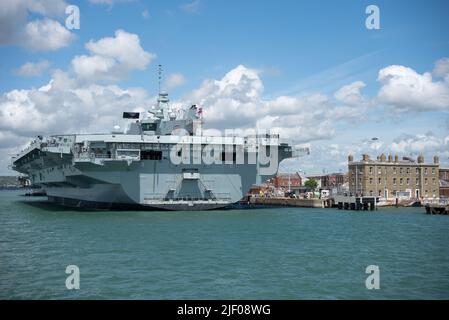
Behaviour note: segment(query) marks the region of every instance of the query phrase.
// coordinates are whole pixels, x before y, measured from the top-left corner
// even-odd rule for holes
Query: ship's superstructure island
[[[102,208],[107,209],[134,208],[177,210],[206,210],[226,207],[239,201],[250,189],[253,184],[261,182],[276,175],[279,163],[284,159],[292,157],[292,147],[287,144],[279,142],[279,134],[257,134],[246,136],[219,136],[203,135],[202,124],[202,109],[193,104],[182,112],[177,112],[169,105],[168,93],[160,91],[157,104],[147,112],[124,112],[123,116],[128,123],[126,129],[122,130],[117,126],[109,134],[68,134],[45,137],[40,136],[30,143],[28,147],[12,159],[12,168],[21,173],[28,175],[33,185],[40,186],[45,190],[49,201],[68,206]]]

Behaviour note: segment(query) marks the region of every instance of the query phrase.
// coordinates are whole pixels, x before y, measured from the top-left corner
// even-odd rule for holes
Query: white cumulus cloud
[[[124,88],[114,85],[82,84],[74,79],[70,78],[68,74],[60,70],[56,70],[52,75],[52,80],[47,84],[37,89],[21,90],[12,90],[3,94],[0,98],[0,132],[11,132],[18,137],[31,137],[41,134],[71,133],[91,131],[96,132],[108,132],[114,124],[121,121],[120,116],[122,111],[145,110],[154,102],[143,88]]]
[[[378,80],[382,85],[378,93],[379,101],[392,106],[400,111],[424,111],[449,110],[449,82],[445,81],[435,81],[432,77],[431,73],[427,72],[420,74],[408,67],[397,65],[393,65],[379,70]]]
[[[436,61],[433,73],[436,76],[443,77],[449,74],[449,58],[443,58]]]
[[[123,30],[117,30],[114,37],[109,37],[103,38],[97,41],[89,41],[85,46],[91,55],[86,55],[76,56],[72,61],[72,68],[79,78],[91,81],[100,80],[118,80],[124,77],[132,70],[144,70],[149,63],[157,56],[153,53],[147,52],[141,47],[139,36],[129,33]]]
[[[407,135],[403,135],[395,139],[395,140],[391,145],[391,150],[398,153],[405,154],[417,154],[433,152],[444,152],[449,153],[449,136],[443,137],[439,137],[435,135],[431,132],[425,134]]]
[[[74,38],[74,34],[62,26],[58,19],[62,20],[65,16],[64,15],[67,4],[65,1],[61,0],[45,1],[47,0],[11,0],[0,2],[0,45],[20,45],[36,51],[56,50],[69,45]],[[30,21],[30,16],[35,19]]]
[[[173,89],[180,86],[184,84],[186,80],[184,76],[185,75],[183,75],[179,73],[175,73],[168,75],[165,81],[165,83],[164,87],[168,90]]]
[[[360,116],[365,110],[366,100],[361,93],[364,83],[358,82],[348,85],[337,92],[336,96],[350,105],[346,105],[341,101],[334,101],[325,94],[318,93],[300,96],[279,96],[269,99],[263,98],[264,86],[258,70],[239,65],[227,73],[219,80],[205,80],[200,87],[192,92],[186,99],[191,103],[199,103],[204,109],[204,116],[207,126],[220,129],[231,128],[256,128],[278,132],[285,138],[300,143],[323,139],[331,139],[335,133],[334,122],[342,120],[346,121]],[[356,102],[363,103],[362,107]]]
[[[66,47],[73,41],[74,35],[67,29],[58,22],[58,21],[46,18],[42,20],[35,20],[28,23],[25,28],[25,45],[32,50],[40,51],[57,50],[61,48]]]
[[[357,81],[345,86],[344,86],[334,93],[334,97],[338,100],[348,105],[361,105],[365,103],[365,99],[362,95],[361,90],[367,85],[363,82],[361,81]]]
[[[19,67],[14,73],[20,76],[30,77],[39,76],[49,68],[50,64],[50,62],[46,60],[43,60],[35,63],[31,62],[28,62]]]

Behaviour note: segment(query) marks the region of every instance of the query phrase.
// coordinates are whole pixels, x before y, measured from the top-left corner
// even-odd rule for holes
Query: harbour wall
[[[249,199],[250,204],[262,205],[273,206],[284,206],[297,207],[320,208],[324,208],[331,207],[331,201],[328,199],[306,199],[284,198],[269,198],[255,197]]]

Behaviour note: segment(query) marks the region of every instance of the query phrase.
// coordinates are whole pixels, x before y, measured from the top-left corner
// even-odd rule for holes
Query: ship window
[[[117,150],[116,153],[117,153],[117,157],[139,157],[140,150]]]
[[[145,131],[156,131],[157,125],[156,123],[142,123],[141,126],[142,130]]]
[[[141,151],[141,159],[144,160],[161,160],[162,158],[162,151],[148,150],[144,150],[146,151]]]
[[[221,161],[225,162],[226,160],[230,161],[232,158],[232,160],[235,164],[236,160],[236,154],[235,152],[231,153],[230,152],[226,153],[227,152],[222,152],[221,155]]]

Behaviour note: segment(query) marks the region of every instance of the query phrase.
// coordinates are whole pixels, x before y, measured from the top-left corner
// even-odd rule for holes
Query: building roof
[[[319,178],[331,176],[343,176],[347,174],[345,173],[337,172],[339,173],[330,173],[322,174],[308,175],[305,177],[310,178]]]
[[[301,176],[297,172],[295,173],[281,173],[277,174],[276,178],[277,177],[279,178],[283,178],[294,177],[301,178]]]
[[[407,156],[403,156],[401,160],[396,154],[395,156],[389,155],[388,157],[384,154],[382,154],[375,159],[370,158],[368,154],[363,154],[361,160],[354,161],[352,155],[348,156],[348,165],[367,165],[371,164],[376,165],[376,164],[385,165],[404,165],[427,166],[439,166],[438,159],[439,159],[436,155],[434,158],[434,162],[425,163],[422,155],[418,156],[417,160]]]
[[[408,160],[388,161],[383,161],[370,159],[368,160],[364,160],[348,162],[348,165],[367,165],[371,164],[376,165],[374,164],[387,165],[407,165],[412,166],[410,165],[419,166],[439,166],[439,164],[437,163],[419,163],[413,160]]]

